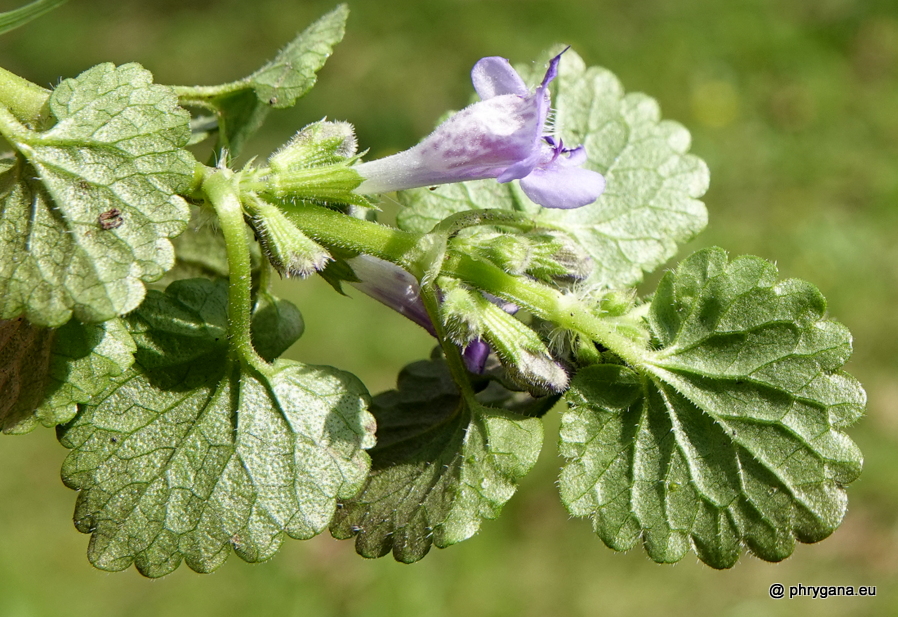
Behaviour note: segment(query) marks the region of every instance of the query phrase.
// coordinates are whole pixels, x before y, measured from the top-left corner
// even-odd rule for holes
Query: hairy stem
[[[340,212],[324,207],[301,202],[282,205],[282,211],[300,230],[327,247],[335,247],[375,256],[400,265],[419,278],[423,273],[416,262],[423,235],[404,231],[346,215]]]
[[[39,128],[42,119],[49,116],[48,103],[51,92],[35,84],[4,69],[0,68],[0,104],[6,107],[20,122]]]
[[[252,344],[251,329],[252,307],[252,274],[249,248],[247,244],[246,229],[242,205],[239,199],[239,177],[227,169],[217,169],[208,174],[202,184],[202,188],[215,210],[225,240],[229,269],[228,313],[229,323],[229,343],[243,363],[266,375],[270,372],[269,366],[256,352]]]
[[[578,332],[609,349],[631,365],[638,366],[644,364],[648,351],[631,338],[619,332],[615,324],[596,315],[591,308],[574,296],[563,294],[552,288],[527,278],[512,275],[491,263],[451,252],[442,264],[442,273],[453,276],[477,288],[522,306],[535,315],[566,329]],[[426,273],[427,235],[407,232],[348,216],[336,211],[314,205],[298,204],[284,207],[285,213],[299,229],[326,245],[346,248],[385,259],[405,268],[421,280]],[[492,224],[506,224],[488,217],[482,217]]]
[[[446,259],[442,272],[455,277],[482,290],[512,302],[524,308],[536,316],[551,322],[565,329],[578,332],[609,349],[632,366],[643,366],[648,351],[630,338],[620,333],[615,324],[594,314],[593,309],[573,295],[567,295],[547,286],[523,277],[511,275],[491,263],[475,259],[467,255],[451,254]]]

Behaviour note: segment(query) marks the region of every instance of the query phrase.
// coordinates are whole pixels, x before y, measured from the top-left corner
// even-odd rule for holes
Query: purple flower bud
[[[436,332],[420,297],[420,288],[416,279],[405,270],[387,261],[368,255],[361,255],[347,260],[356,276],[361,281],[350,283],[356,288],[413,321],[428,331],[431,335],[436,336]]]
[[[484,373],[487,359],[492,350],[489,344],[480,339],[476,339],[467,344],[462,353],[462,357],[469,372],[480,375]]]
[[[436,336],[436,331],[420,297],[420,287],[417,280],[405,270],[390,262],[368,255],[360,255],[347,260],[359,282],[350,282],[352,286],[408,318],[428,331],[431,335]],[[478,337],[464,342],[457,342],[467,369],[476,374],[483,374],[488,356],[493,350],[490,344]],[[518,311],[518,306],[488,294],[484,294],[487,300],[500,308],[502,312],[513,314]],[[478,294],[476,297],[484,298]]]
[[[575,208],[594,202],[605,188],[602,174],[580,167],[587,160],[583,148],[568,149],[545,132],[550,103],[548,85],[557,75],[560,54],[552,59],[543,81],[532,93],[507,60],[500,57],[482,58],[472,69],[472,83],[482,100],[456,113],[416,146],[401,153],[352,167],[365,179],[355,192],[362,194],[380,193],[432,185],[490,178],[496,178],[501,184],[519,178],[522,190],[536,203],[551,208]]]

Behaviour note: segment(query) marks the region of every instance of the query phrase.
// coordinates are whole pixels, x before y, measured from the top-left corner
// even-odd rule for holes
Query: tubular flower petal
[[[420,296],[420,289],[417,280],[405,270],[391,263],[369,255],[361,255],[347,260],[359,281],[351,283],[355,288],[408,318],[428,331],[431,335],[436,336],[436,331],[428,315]]]
[[[548,85],[557,75],[560,54],[551,60],[543,81],[531,92],[507,60],[500,57],[482,58],[472,69],[472,83],[482,100],[456,113],[416,146],[398,154],[357,165],[353,168],[365,179],[355,192],[362,194],[380,193],[448,183],[493,178],[502,183],[520,179],[522,189],[536,203],[551,208],[575,208],[594,202],[605,188],[602,174],[580,167],[587,160],[583,148],[568,149],[545,132],[550,103]]]
[[[420,288],[417,280],[410,273],[393,263],[368,255],[360,255],[346,260],[359,280],[350,284],[355,288],[401,314],[422,327],[433,336],[437,336],[435,328],[420,297]],[[487,358],[493,351],[491,344],[479,337],[463,342],[456,341],[462,353],[462,357],[467,368],[471,373],[480,374],[484,372]],[[480,295],[479,291],[477,296],[498,307],[501,313],[512,315],[518,311],[520,307],[489,294]]]
[[[468,344],[463,350],[462,355],[465,365],[469,372],[480,375],[484,373],[487,359],[492,350],[489,344],[478,338]]]

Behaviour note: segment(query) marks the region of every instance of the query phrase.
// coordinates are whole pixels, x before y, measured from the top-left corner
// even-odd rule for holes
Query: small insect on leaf
[[[98,225],[104,230],[111,230],[120,227],[123,223],[122,213],[120,209],[114,207],[100,214],[98,218]]]

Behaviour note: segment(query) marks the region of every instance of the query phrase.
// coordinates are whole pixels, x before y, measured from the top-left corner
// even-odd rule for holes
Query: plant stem
[[[48,105],[50,91],[35,84],[4,69],[0,68],[0,103],[4,106],[21,122],[38,128],[43,117],[49,116]]]
[[[453,343],[447,335],[440,315],[439,302],[435,286],[431,283],[421,286],[421,299],[430,317],[437,334],[438,341],[443,351],[446,363],[454,380],[462,395],[469,404],[476,404],[475,394],[470,382],[465,364],[458,346]]]
[[[217,169],[208,174],[202,184],[202,188],[217,213],[219,223],[225,240],[229,269],[228,310],[229,326],[229,344],[244,364],[253,368],[263,375],[270,374],[270,367],[256,352],[252,344],[251,328],[252,308],[252,274],[249,248],[247,244],[246,229],[242,205],[239,199],[239,176],[226,169]]]
[[[299,229],[317,241],[329,247],[335,247],[375,256],[404,267],[417,277],[422,275],[420,266],[416,263],[423,234],[412,233],[349,216],[322,206],[299,202],[281,205],[283,212]]]
[[[442,264],[441,273],[453,276],[472,286],[522,306],[535,315],[566,329],[578,332],[609,349],[632,366],[643,366],[649,352],[631,338],[621,333],[613,322],[595,315],[593,309],[572,295],[565,295],[554,289],[524,277],[514,276],[489,262],[478,260],[466,255],[450,252]],[[283,207],[285,213],[300,230],[326,245],[340,247],[379,257],[404,267],[420,280],[424,277],[427,264],[420,258],[427,253],[426,234],[411,233],[359,219],[320,206],[299,203]]]
[[[475,259],[467,255],[450,254],[443,265],[442,273],[453,276],[475,287],[523,307],[536,316],[551,322],[565,329],[581,333],[610,350],[634,367],[643,366],[649,352],[632,339],[620,333],[615,324],[596,315],[592,308],[573,295],[566,295],[554,289],[523,277],[511,275],[491,263]]]

